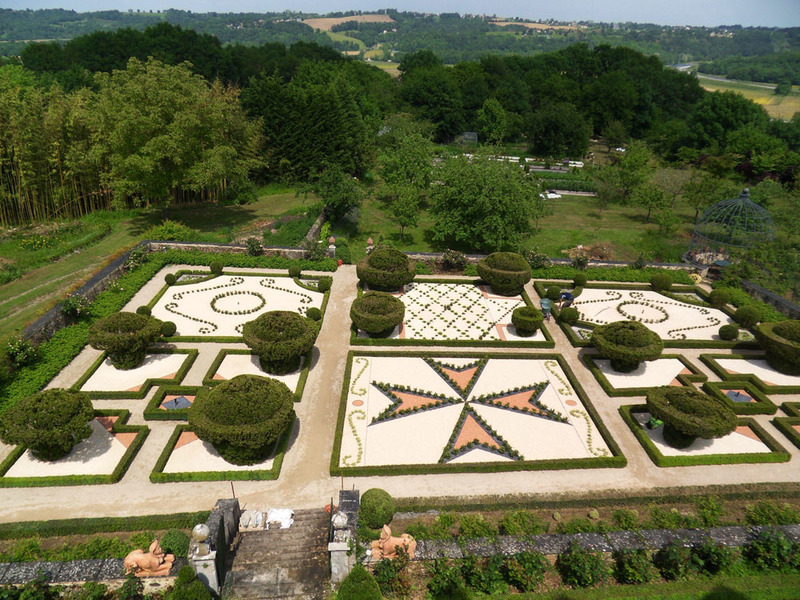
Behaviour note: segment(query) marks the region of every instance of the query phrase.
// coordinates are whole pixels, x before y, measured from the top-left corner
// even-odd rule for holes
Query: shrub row
[[[573,280],[576,274],[581,272],[585,273],[589,282],[649,283],[653,274],[664,273],[664,269],[654,268],[637,269],[630,267],[589,267],[582,271],[572,266],[560,265],[554,265],[549,267],[540,268],[532,270],[532,277],[536,279],[559,280]],[[695,286],[687,271],[680,269],[668,271],[675,284],[682,284]]]

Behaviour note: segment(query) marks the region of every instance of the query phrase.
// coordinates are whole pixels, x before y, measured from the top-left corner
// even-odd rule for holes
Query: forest
[[[691,204],[696,218],[704,207],[751,185],[756,201],[779,209],[789,244],[781,243],[765,260],[781,264],[781,285],[796,286],[796,232],[800,215],[795,188],[800,160],[800,115],[787,122],[770,119],[761,106],[731,92],[705,93],[694,75],[665,67],[658,58],[620,46],[578,44],[532,56],[490,56],[449,66],[431,49],[407,54],[399,64],[400,78],[316,43],[225,45],[211,36],[161,22],[142,31],[127,29],[82,35],[65,44],[31,44],[22,52],[22,63],[0,67],[0,225],[6,227],[43,220],[73,218],[98,210],[204,202],[244,204],[255,198],[255,185],[278,182],[317,193],[334,222],[367,198],[378,198],[401,237],[423,219],[430,225],[429,246],[484,251],[527,244],[551,209],[538,196],[543,187],[553,187],[512,164],[499,170],[490,155],[513,151],[552,163],[584,156],[599,138],[608,148],[627,147],[627,152],[610,154],[607,163],[562,176],[559,185],[596,191],[600,215],[610,205],[639,207],[644,223],[656,222],[666,239],[676,229],[675,199]],[[522,209],[508,212],[513,228],[494,227],[493,235],[464,235],[472,224],[456,220],[441,207],[457,204],[431,182],[456,186],[470,180],[508,190],[508,202]],[[449,164],[462,152],[454,142],[464,130],[478,132],[484,159]],[[486,193],[486,215],[500,214]],[[481,218],[469,203],[471,190],[462,190],[471,214]],[[435,156],[443,168],[431,171]]]

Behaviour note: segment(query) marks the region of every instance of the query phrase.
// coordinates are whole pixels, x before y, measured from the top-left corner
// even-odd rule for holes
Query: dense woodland
[[[771,120],[760,106],[734,93],[706,93],[692,74],[664,67],[659,59],[624,47],[577,45],[532,56],[488,56],[448,66],[430,49],[408,54],[399,65],[400,78],[314,43],[224,46],[212,36],[162,23],[141,31],[129,29],[83,35],[63,45],[48,43],[27,46],[21,64],[0,67],[0,224],[5,226],[47,219],[76,217],[96,209],[204,201],[247,203],[257,182],[282,181],[311,188],[323,198],[332,217],[343,215],[368,192],[384,198],[399,229],[415,225],[425,206],[438,220],[431,233],[440,245],[485,250],[516,246],[524,233],[517,229],[489,237],[463,235],[470,223],[454,221],[437,208],[441,190],[429,188],[433,180],[454,185],[474,178],[527,200],[510,218],[526,229],[548,213],[538,200],[542,185],[535,176],[517,180],[521,169],[514,165],[507,175],[486,160],[449,166],[431,174],[434,152],[446,158],[454,139],[463,131],[477,131],[483,146],[511,144],[549,161],[584,157],[592,137],[601,136],[609,147],[629,146],[607,166],[584,170],[582,185],[597,189],[600,209],[611,203],[635,204],[670,231],[670,211],[679,195],[697,211],[746,185],[759,189],[753,196],[762,203],[796,206],[780,217],[790,233],[798,222],[795,190],[800,159],[800,115],[789,122]],[[489,216],[502,212],[487,191],[481,206]]]

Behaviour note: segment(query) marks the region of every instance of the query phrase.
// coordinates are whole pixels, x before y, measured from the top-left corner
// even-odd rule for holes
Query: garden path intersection
[[[218,498],[231,497],[232,488],[244,507],[290,506],[296,509],[322,507],[342,489],[381,487],[397,498],[472,497],[582,495],[616,491],[623,493],[658,493],[659,489],[701,486],[796,482],[800,452],[772,423],[772,415],[757,414],[750,417],[792,457],[788,462],[656,467],[620,413],[620,406],[643,403],[643,396],[609,395],[581,358],[595,351],[573,346],[554,320],[544,323],[556,347],[542,348],[497,345],[491,347],[418,344],[407,338],[402,347],[351,345],[349,309],[358,292],[355,266],[341,266],[333,275],[333,283],[300,402],[295,404],[296,420],[277,480],[152,483],[149,477],[180,421],[145,420],[144,411],[161,386],[157,381],[147,389],[118,377],[114,388],[99,384],[99,389],[138,390],[139,398],[94,398],[95,409],[130,410],[128,425],[149,427],[149,434],[120,482],[102,485],[39,487],[9,487],[0,489],[0,522],[85,517],[122,516],[208,510]],[[446,467],[441,461],[519,460],[509,448],[527,460],[592,455],[585,442],[590,420],[569,415],[582,407],[567,403],[573,397],[558,391],[577,383],[628,464],[621,468],[583,468],[489,472],[456,472],[440,468],[414,475],[331,476],[331,459],[335,448],[341,401],[353,406],[352,390],[358,356],[366,357],[371,367],[355,389],[370,389],[359,407],[366,413],[363,423],[353,420],[362,433],[363,465],[400,465],[398,454],[382,448],[407,446],[416,466]],[[175,361],[144,377],[156,380],[182,376],[181,387],[201,386],[209,374],[229,379],[230,369],[246,369],[248,347],[236,341],[175,341],[169,348],[197,352],[195,360],[172,354]],[[697,373],[716,383],[721,379],[700,355],[712,355],[731,372],[742,372],[727,355],[760,354],[755,351],[668,347],[663,354],[678,355]],[[253,309],[290,306],[293,295],[259,283],[236,303],[221,295],[217,306],[233,313]],[[48,386],[68,387],[103,376],[96,364],[102,353],[87,346]],[[471,448],[447,440],[464,410],[469,411],[484,446]],[[154,299],[163,289],[164,274],[190,268],[176,265],[161,271],[139,291],[124,310],[131,310]],[[269,279],[290,290],[284,271],[232,269],[236,275],[251,274],[254,281]],[[344,466],[345,455],[354,461],[357,451],[347,422],[341,424],[342,447],[335,464]],[[409,415],[386,419],[398,402],[436,404]],[[558,454],[558,434],[542,433],[548,429],[570,431],[572,450]],[[568,365],[575,381],[556,368],[563,382],[543,368],[547,361]],[[766,393],[775,404],[800,401],[800,394],[771,394]],[[212,311],[178,309],[182,313],[212,322]],[[449,423],[436,446],[419,441]],[[111,429],[99,427],[95,435],[112,445],[128,438],[108,440]],[[535,423],[538,437],[526,435],[517,423]],[[430,391],[450,398],[440,406],[435,399],[418,400]],[[595,432],[593,450],[606,450],[604,438]],[[231,362],[221,371],[220,354],[225,350]],[[0,461],[15,450],[0,444]],[[517,388],[529,391],[524,399],[508,392]],[[530,282],[525,289],[530,298],[539,299]],[[463,375],[478,362],[482,372]],[[528,412],[496,404],[521,404]],[[169,289],[156,306],[167,306]],[[551,456],[537,455],[537,445],[550,452]],[[800,385],[799,381],[774,382],[781,386]],[[376,432],[371,438],[363,435],[369,427]],[[97,464],[95,474],[109,466]],[[757,370],[764,381],[770,374]],[[743,434],[752,447],[756,440]],[[415,430],[422,438],[411,441]]]

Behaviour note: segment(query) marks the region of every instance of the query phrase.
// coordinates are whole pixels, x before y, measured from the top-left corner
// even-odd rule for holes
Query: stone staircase
[[[273,526],[268,530],[239,533],[233,560],[227,579],[223,596],[226,600],[324,600],[329,586],[329,562],[327,544],[329,516],[321,509],[295,511],[294,524],[286,530]]]

